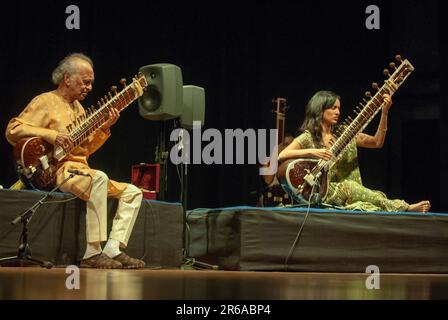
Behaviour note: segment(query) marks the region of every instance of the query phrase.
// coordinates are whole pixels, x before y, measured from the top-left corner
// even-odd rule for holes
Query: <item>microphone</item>
[[[77,175],[86,176],[90,176],[89,174],[75,169],[68,169],[67,171],[72,174]]]

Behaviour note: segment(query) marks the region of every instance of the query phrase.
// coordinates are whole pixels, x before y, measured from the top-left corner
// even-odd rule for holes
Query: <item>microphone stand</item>
[[[21,235],[19,240],[20,244],[18,250],[17,256],[8,257],[0,259],[0,266],[19,266],[23,267],[28,265],[29,263],[38,265],[49,269],[53,267],[53,263],[33,258],[32,259],[30,246],[28,242],[28,228],[27,226],[34,214],[49,196],[53,193],[69,180],[76,175],[72,172],[68,177],[63,180],[59,185],[55,186],[52,190],[48,192],[39,200],[31,207],[11,221],[11,225],[16,225],[21,222],[22,224],[22,230]]]
[[[181,174],[181,196],[180,196],[183,209],[183,230],[182,234],[183,244],[183,260],[186,265],[190,264],[192,268],[199,269],[203,269],[218,270],[219,266],[210,264],[203,262],[199,261],[194,258],[189,257],[189,244],[186,239],[187,225],[187,207],[188,185],[188,168],[189,156],[184,158],[185,146],[184,141],[183,130],[187,130],[182,128],[179,132],[178,143],[178,151],[182,151]],[[186,146],[189,148],[189,145]]]
[[[337,209],[342,210],[345,208],[324,203],[322,198],[320,195],[320,189],[319,191],[321,181],[320,180],[322,173],[320,172],[316,175],[315,180],[315,182],[318,188],[316,192],[315,190],[310,197],[310,199],[314,199],[310,203],[314,205],[318,208]]]

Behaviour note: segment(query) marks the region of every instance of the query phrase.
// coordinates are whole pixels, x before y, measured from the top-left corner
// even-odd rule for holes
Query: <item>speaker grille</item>
[[[159,90],[153,85],[149,85],[144,93],[140,99],[140,103],[141,107],[142,108],[147,112],[152,112],[158,109],[161,105],[161,95]]]
[[[145,76],[149,84],[144,94],[138,99],[139,103],[139,112],[142,117],[149,120],[167,120],[179,117],[182,113],[182,87],[183,83],[181,70],[178,66],[170,64],[161,63],[159,64],[154,64],[141,67],[139,71]]]

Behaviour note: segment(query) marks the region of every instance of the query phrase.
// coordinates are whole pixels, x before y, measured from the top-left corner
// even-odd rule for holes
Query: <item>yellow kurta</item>
[[[71,104],[67,102],[55,91],[51,91],[36,96],[27,106],[18,117],[11,119],[6,130],[6,138],[13,146],[22,138],[35,136],[41,137],[53,145],[58,133],[69,133],[67,127],[74,122],[77,118],[86,113],[81,104],[77,101]],[[79,169],[94,176],[95,170],[90,168],[87,161],[90,155],[100,148],[110,135],[110,130],[104,131],[100,129],[93,134],[82,144],[71,151],[71,153],[61,160],[58,166],[56,184],[61,183],[69,174],[66,170],[73,169]],[[89,200],[91,187],[90,183],[92,179],[82,176],[75,176],[59,188],[63,191],[72,193],[85,200]],[[127,184],[109,180],[108,191],[108,195],[112,196],[120,194],[127,186]]]

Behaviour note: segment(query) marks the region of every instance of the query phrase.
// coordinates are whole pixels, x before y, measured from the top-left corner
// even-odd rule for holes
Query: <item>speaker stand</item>
[[[191,157],[182,158],[186,160],[184,164],[183,160],[180,165],[181,167],[180,173],[181,193],[181,199],[183,214],[183,230],[182,234],[183,250],[183,262],[182,269],[199,269],[218,270],[220,266],[209,264],[199,261],[194,258],[189,256],[189,241],[187,241],[187,214],[188,206],[187,208],[188,192],[188,162]],[[189,148],[189,145],[185,146],[183,139],[183,130],[188,130],[179,126],[180,122],[176,118],[176,127],[181,129],[179,133],[178,142],[178,148],[184,152],[189,152],[189,150],[185,151],[186,148]]]
[[[166,151],[166,142],[165,138],[166,132],[166,121],[162,121],[160,128],[159,137],[159,143],[156,147],[155,156],[155,163],[160,165],[160,173],[159,188],[159,192],[158,196],[159,200],[166,201],[167,191],[168,174],[167,165],[168,151]]]

